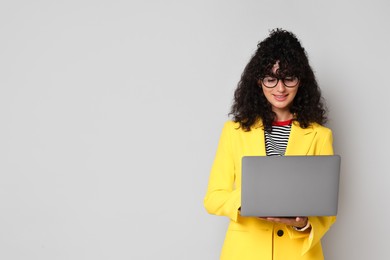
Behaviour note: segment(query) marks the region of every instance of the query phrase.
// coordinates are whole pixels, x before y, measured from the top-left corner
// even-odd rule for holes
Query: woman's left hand
[[[308,218],[306,217],[260,217],[260,218],[271,222],[280,223],[287,225],[293,226],[298,228],[302,228],[306,226],[308,222]]]

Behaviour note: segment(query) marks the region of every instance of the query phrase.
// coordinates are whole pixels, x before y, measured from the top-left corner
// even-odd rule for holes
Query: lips
[[[275,100],[280,101],[285,101],[287,99],[287,95],[274,95]]]

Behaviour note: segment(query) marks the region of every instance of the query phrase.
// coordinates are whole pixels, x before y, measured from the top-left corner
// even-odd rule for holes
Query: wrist
[[[311,225],[308,220],[306,224],[304,227],[300,227],[292,226],[294,230],[299,231],[301,232],[306,230],[310,228],[311,226]]]

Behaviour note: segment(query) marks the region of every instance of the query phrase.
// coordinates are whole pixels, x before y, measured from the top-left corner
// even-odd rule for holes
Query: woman
[[[241,157],[251,155],[279,156],[284,155],[333,155],[331,130],[323,126],[326,120],[325,109],[319,88],[304,49],[294,34],[285,30],[277,29],[271,32],[268,38],[258,44],[258,48],[245,68],[235,93],[231,113],[233,120],[225,123],[220,139],[215,159],[211,170],[207,192],[204,201],[205,207],[209,213],[229,217],[230,221],[220,259],[250,260],[254,259],[269,260],[308,259],[312,260],[323,259],[321,239],[335,221],[335,217],[258,218],[240,216],[241,190]]]

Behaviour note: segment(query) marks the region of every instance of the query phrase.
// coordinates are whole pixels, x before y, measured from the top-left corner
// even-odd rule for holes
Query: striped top
[[[266,155],[269,156],[283,156],[285,153],[291,129],[292,119],[291,120],[275,122],[273,123],[272,130],[271,132],[265,131],[265,137]]]

